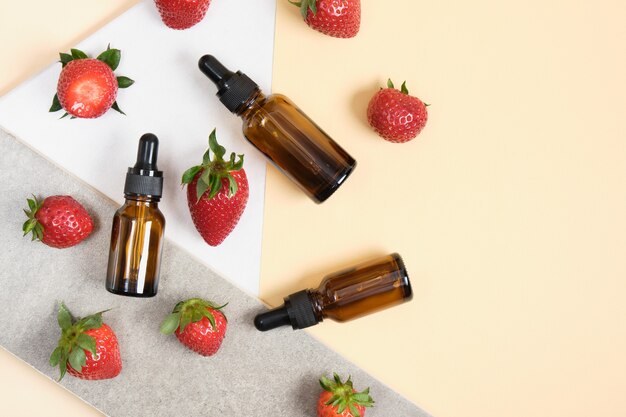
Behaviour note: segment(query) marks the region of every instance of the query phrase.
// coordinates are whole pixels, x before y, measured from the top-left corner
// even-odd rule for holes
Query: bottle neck
[[[308,293],[311,300],[314,313],[317,319],[321,322],[325,316],[324,313],[324,302],[323,297],[321,293],[312,289],[308,289]]]
[[[243,104],[236,114],[244,119],[247,119],[253,114],[261,108],[264,104],[266,100],[266,97],[259,89]]]
[[[131,194],[125,194],[126,205],[145,205],[157,208],[158,206],[158,202],[160,201],[160,197],[150,196]]]

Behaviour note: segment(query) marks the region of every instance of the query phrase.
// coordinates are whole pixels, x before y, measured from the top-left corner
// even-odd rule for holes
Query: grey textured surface
[[[0,254],[0,302],[5,313],[0,316],[0,344],[49,377],[56,378],[59,372],[48,365],[48,358],[59,337],[56,315],[56,304],[63,299],[74,315],[81,316],[108,308],[113,308],[103,316],[119,338],[124,369],[116,379],[104,381],[83,381],[68,376],[60,383],[109,416],[205,416],[209,415],[259,417],[280,415],[289,417],[314,416],[317,397],[320,391],[317,381],[320,375],[334,371],[352,375],[358,388],[370,386],[377,405],[366,413],[370,417],[421,417],[427,414],[304,332],[286,328],[265,333],[258,332],[252,325],[253,315],[265,309],[261,303],[211,271],[178,247],[166,241],[158,296],[151,299],[136,299],[110,295],[104,288],[111,220],[116,207],[114,203],[49,162],[0,129],[0,226],[4,247]],[[32,193],[38,196],[69,194],[82,203],[94,218],[96,226],[93,234],[78,246],[62,250],[54,249],[21,236],[25,199]],[[206,359],[181,346],[176,338],[163,336],[158,331],[159,323],[179,300],[196,296],[208,298],[220,303],[229,301],[225,311],[230,321],[224,344],[216,356]]]

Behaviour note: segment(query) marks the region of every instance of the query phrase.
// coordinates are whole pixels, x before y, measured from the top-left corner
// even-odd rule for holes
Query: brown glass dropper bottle
[[[200,69],[218,88],[217,95],[226,108],[243,119],[243,130],[244,136],[307,194],[315,202],[320,203],[329,198],[347,178],[356,166],[356,161],[288,98],[279,94],[265,96],[254,81],[240,71],[235,73],[227,69],[212,55],[204,55],[199,62]]]
[[[136,164],[128,169],[124,191],[126,203],[115,213],[113,221],[106,284],[107,290],[115,294],[138,297],[151,297],[156,295],[158,289],[160,262],[165,224],[165,218],[157,206],[162,195],[163,181],[163,173],[157,169],[158,139],[154,134],[145,134],[140,138]]]
[[[315,325],[327,318],[340,322],[351,320],[411,300],[412,291],[407,271],[401,256],[395,253],[326,276],[317,289],[308,289],[292,294],[285,298],[284,305],[256,316],[254,323],[258,330],[265,331],[284,325],[290,325],[295,329],[301,329]]]

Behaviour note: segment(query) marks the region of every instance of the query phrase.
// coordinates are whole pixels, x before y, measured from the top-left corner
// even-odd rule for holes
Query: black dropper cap
[[[246,75],[239,71],[233,72],[228,69],[212,55],[205,55],[200,58],[198,65],[200,69],[218,88],[217,96],[227,109],[234,113],[238,113],[242,106],[259,91],[258,85]]]
[[[124,192],[127,195],[148,196],[159,199],[162,195],[163,181],[163,172],[158,170],[157,165],[158,150],[159,142],[157,137],[154,134],[148,133],[141,137],[139,143],[136,163],[133,167],[129,167],[126,177]]]
[[[308,290],[304,290],[293,294],[285,298],[283,306],[274,309],[256,316],[254,322],[256,328],[261,331],[267,331],[285,325],[291,325],[294,329],[303,329],[318,324],[322,319],[317,317],[314,310],[314,306]]]

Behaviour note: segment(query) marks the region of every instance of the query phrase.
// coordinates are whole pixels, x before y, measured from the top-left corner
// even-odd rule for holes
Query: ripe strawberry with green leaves
[[[174,308],[172,313],[165,318],[160,327],[160,331],[164,334],[169,335],[174,333],[180,342],[192,350],[204,356],[212,356],[219,350],[225,335],[227,327],[227,320],[221,309],[226,305],[218,306],[210,301],[197,298],[193,298],[188,300],[179,302]]]
[[[369,394],[369,387],[359,393],[354,389],[350,376],[346,382],[342,382],[338,374],[334,373],[334,379],[330,380],[324,376],[319,380],[320,384],[324,390],[320,395],[317,407],[317,413],[318,417],[364,417],[366,407],[373,407],[374,401]]]
[[[181,30],[189,28],[195,25],[204,19],[211,2],[210,0],[154,0],[162,20],[167,26],[173,29]]]
[[[57,92],[54,97],[49,112],[56,112],[60,110],[66,110],[62,118],[69,115],[73,118],[98,118],[112,108],[120,113],[125,114],[119,107],[116,101],[118,90],[129,87],[135,82],[126,76],[117,76],[113,73],[117,68],[121,59],[121,50],[108,48],[96,58],[89,58],[84,52],[77,49],[71,49],[71,54],[60,53],[60,61],[62,69],[57,86]]]
[[[122,363],[117,338],[112,329],[102,321],[102,315],[105,311],[88,316],[78,320],[74,320],[66,306],[61,302],[57,316],[58,323],[61,328],[61,337],[56,348],[50,356],[50,365],[54,367],[60,366],[60,381],[67,373],[78,378],[88,380],[95,380],[110,379],[116,377],[122,371]]]
[[[249,188],[246,173],[243,167],[243,155],[239,155],[236,162],[236,153],[231,153],[228,161],[223,159],[226,152],[225,148],[218,144],[216,137],[216,130],[213,130],[209,137],[209,147],[203,157],[202,164],[188,169],[182,176],[182,184],[187,186],[187,195],[188,205],[195,227],[206,242],[212,246],[217,246],[223,242],[229,234],[233,231],[245,209],[249,195]],[[215,158],[210,159],[212,151]]]
[[[387,88],[379,90],[372,98],[369,103],[367,111],[367,115],[368,121],[372,128],[385,140],[396,143],[402,143],[407,142],[413,139],[422,131],[426,124],[428,119],[427,105],[418,98],[410,95],[405,82],[402,85],[400,90],[395,89],[393,82],[389,79],[387,84]]]
[[[90,235],[93,229],[93,221],[83,206],[71,196],[50,196],[40,202],[34,195],[32,199],[27,199],[29,209],[24,211],[28,218],[22,227],[25,237],[28,233],[32,233],[32,240],[38,240],[49,246],[57,248],[65,248],[73,246],[79,243]]]
[[[298,2],[289,0],[291,3],[299,7],[303,18],[310,27],[329,36],[339,38],[350,38],[355,37],[358,33],[360,28],[361,14],[361,7],[360,0],[302,0]]]

